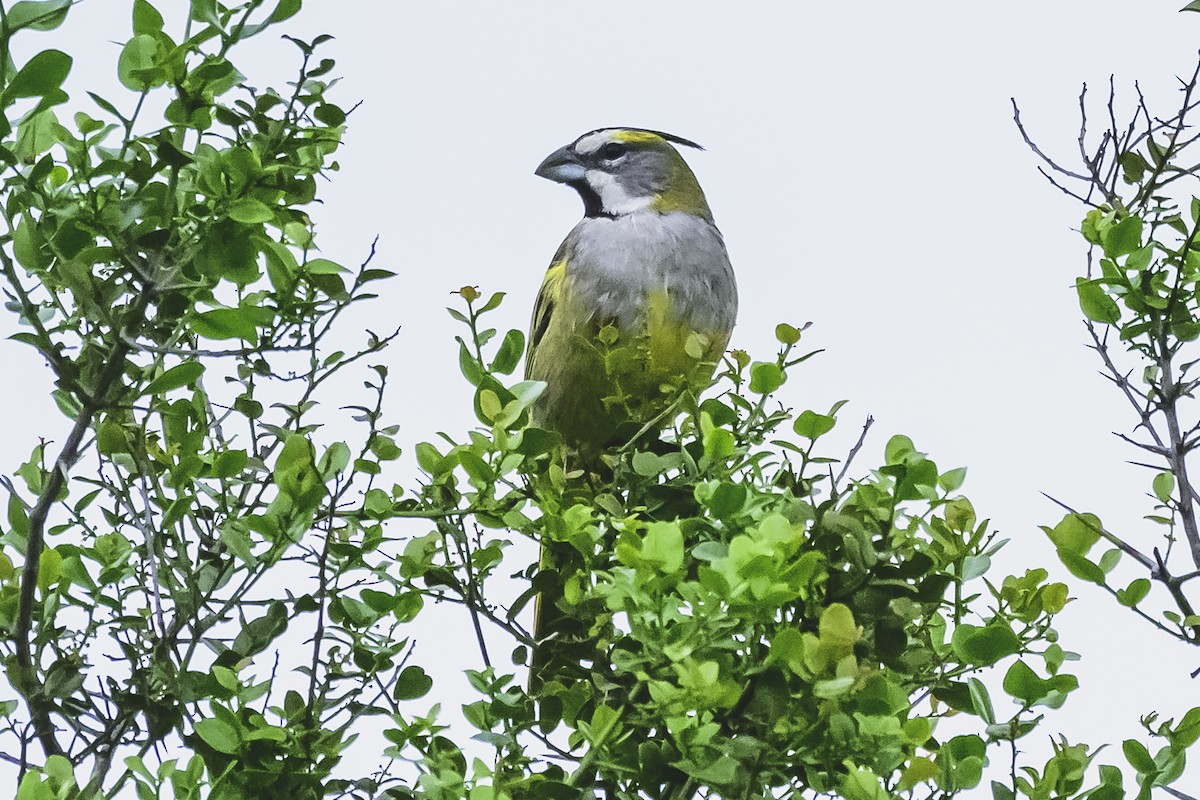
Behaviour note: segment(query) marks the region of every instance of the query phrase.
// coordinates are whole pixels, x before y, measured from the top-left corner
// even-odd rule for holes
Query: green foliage
[[[397,710],[387,688],[404,679],[410,697],[419,679],[402,665],[406,643],[393,630],[416,613],[420,599],[397,593],[377,549],[383,537],[376,510],[391,500],[374,485],[381,461],[396,458],[395,430],[379,424],[386,369],[375,367],[367,387],[375,402],[356,411],[362,442],[318,448],[314,411],[325,383],[391,340],[373,336],[355,353],[330,352],[324,343],[334,321],[389,272],[365,266],[353,272],[318,254],[306,207],[316,199],[317,179],[333,170],[346,116],[327,95],[333,62],[315,55],[324,38],[296,44],[297,76],[287,90],[251,89],[233,61],[237,45],[295,14],[299,0],[226,4],[195,0],[181,31],[168,31],[154,3],[135,0],[132,35],[114,67],[128,96],[92,96],[87,110],[67,116],[62,86],[73,62],[54,47],[36,51],[22,64],[0,64],[0,160],[5,166],[0,269],[22,330],[12,337],[42,353],[56,378],[54,401],[74,426],[56,455],[42,445],[6,480],[8,520],[0,538],[0,648],[16,699],[3,701],[5,752],[21,754],[20,798],[129,795],[141,797],[362,796],[378,787],[332,778],[356,719]],[[0,5],[0,38],[5,54],[34,46],[30,31],[54,30],[71,10],[66,0]],[[290,586],[286,593],[258,588],[272,581]],[[149,120],[144,109],[157,104],[165,115]],[[208,350],[211,341],[231,342],[234,349]]]
[[[1068,512],[1055,527],[1043,527],[1064,566],[1079,580],[1097,585],[1158,630],[1182,642],[1200,646],[1200,617],[1195,612],[1195,580],[1200,577],[1200,497],[1190,475],[1200,422],[1190,401],[1200,385],[1193,374],[1197,359],[1195,342],[1200,336],[1200,249],[1200,200],[1195,199],[1195,137],[1190,134],[1200,76],[1200,68],[1181,83],[1182,100],[1172,115],[1153,113],[1139,88],[1136,108],[1127,123],[1118,125],[1116,89],[1112,88],[1103,109],[1103,131],[1092,139],[1085,93],[1080,102],[1084,134],[1077,143],[1084,167],[1078,171],[1066,168],[1034,146],[1052,183],[1089,207],[1079,229],[1090,248],[1086,275],[1076,278],[1076,289],[1090,339],[1107,376],[1133,410],[1130,433],[1117,435],[1138,450],[1136,464],[1152,471],[1144,495],[1154,503],[1147,516],[1151,535],[1109,531],[1095,514],[1079,512],[1056,500]],[[1017,789],[1032,799],[1076,796],[1112,800],[1128,796],[1116,765],[1098,765],[1100,784],[1084,792],[1085,778],[1098,751],[1061,741],[1042,773],[1031,769],[1006,789],[1010,798]],[[1152,726],[1156,713],[1142,719],[1149,734],[1169,740],[1153,757],[1138,739],[1125,740],[1122,750],[1130,773],[1137,776],[1136,798],[1148,800],[1154,788],[1168,786],[1181,776],[1189,738],[1172,731],[1170,724]],[[1006,676],[1005,686],[1026,697],[1046,692],[1059,676],[1046,678],[1019,668]],[[1183,719],[1192,720],[1200,711],[1193,708]],[[1182,10],[1199,10],[1195,2]],[[1157,534],[1160,544],[1147,543]]]
[[[883,466],[848,484],[814,448],[835,425],[841,402],[825,414],[783,410],[770,396],[811,353],[796,355],[800,331],[780,325],[781,351],[769,362],[733,352],[710,397],[678,396],[680,413],[662,433],[647,431],[604,457],[604,478],[573,470],[552,434],[526,426],[526,409],[536,393],[527,383],[506,384],[488,350],[499,334],[483,322],[501,300],[464,286],[467,311],[450,310],[469,332],[460,341],[460,369],[473,388],[481,428],[465,438],[416,445],[427,485],[402,509],[437,520],[427,535],[410,541],[398,563],[410,592],[463,604],[478,629],[491,625],[512,637],[514,666],[526,663],[532,643],[518,616],[538,591],[561,586],[554,637],[540,645],[548,663],[532,697],[500,665],[481,634],[478,643],[488,669],[471,675],[479,699],[465,707],[467,721],[496,752],[491,761],[469,762],[461,748],[432,735],[431,718],[401,719],[388,734],[396,756],[417,759],[423,776],[413,796],[588,797],[600,786],[612,797],[770,796],[781,791],[888,799],[918,788],[948,797],[979,785],[991,743],[1010,742],[1038,725],[1037,706],[1059,707],[1078,682],[1059,668],[1070,653],[1043,644],[1055,637],[1050,620],[1067,603],[1066,587],[1039,571],[993,584],[982,580],[1000,543],[961,494],[962,470],[943,471],[905,436],[890,439]],[[517,535],[556,549],[555,568],[523,568],[531,587],[510,604],[483,601],[511,569],[504,560]],[[980,732],[941,739],[936,730],[945,715],[976,716]],[[981,678],[993,672],[1011,700],[999,717]],[[538,757],[534,741],[568,759]]]

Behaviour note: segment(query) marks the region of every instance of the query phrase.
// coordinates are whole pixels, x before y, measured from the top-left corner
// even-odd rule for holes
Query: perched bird
[[[614,440],[623,422],[666,426],[669,407],[682,388],[701,388],[709,382],[729,340],[738,308],[736,283],[725,246],[698,180],[675,146],[700,147],[693,142],[668,134],[639,128],[606,128],[589,132],[545,158],[535,175],[572,187],[583,200],[584,216],[559,247],[545,276],[532,317],[526,361],[526,377],[547,383],[545,390],[531,408],[532,424],[560,433],[575,463],[587,469]],[[561,574],[538,597],[534,636],[540,644],[553,631],[561,634]],[[543,545],[542,573],[569,571],[570,554]],[[531,662],[531,687],[537,687],[550,654],[539,644]]]
[[[622,421],[649,422],[672,400],[671,388],[707,384],[727,344],[737,313],[737,288],[726,248],[697,179],[674,145],[698,148],[693,142],[661,132],[632,128],[605,128],[588,133],[548,156],[535,171],[537,175],[572,187],[584,201],[584,216],[559,247],[545,276],[533,313],[527,353],[527,377],[548,384],[531,410],[534,424],[559,432],[567,445],[588,459],[610,444]]]

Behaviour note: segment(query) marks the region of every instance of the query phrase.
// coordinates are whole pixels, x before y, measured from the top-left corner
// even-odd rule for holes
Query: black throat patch
[[[600,196],[590,185],[586,180],[581,180],[577,181],[573,181],[567,184],[579,194],[584,204],[584,213],[585,217],[592,218],[602,216],[612,216],[605,212]]]

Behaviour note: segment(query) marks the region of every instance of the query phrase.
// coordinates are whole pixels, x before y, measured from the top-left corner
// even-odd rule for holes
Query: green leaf
[[[853,652],[854,643],[858,641],[861,633],[854,620],[853,613],[846,605],[839,603],[833,603],[823,611],[818,623],[818,633],[822,646],[829,648],[839,659]]]
[[[287,616],[282,603],[277,601],[270,604],[265,615],[245,623],[230,647],[244,658],[248,658],[262,652],[287,630]]]
[[[1003,687],[1007,693],[1015,698],[1031,702],[1042,696],[1044,682],[1022,661],[1018,660],[1009,667],[1003,680]]]
[[[392,438],[379,434],[370,439],[369,447],[370,451],[381,461],[394,460],[400,457],[401,451]]]
[[[419,666],[411,665],[404,668],[396,680],[394,694],[395,700],[408,700],[420,698],[429,692],[433,684],[432,678],[428,676],[424,669]]]
[[[1084,238],[1091,244],[1100,244],[1100,229],[1105,223],[1105,213],[1099,209],[1092,209],[1085,216],[1081,223],[1080,231]]]
[[[1175,486],[1175,479],[1173,474],[1168,471],[1157,474],[1153,480],[1153,490],[1155,495],[1159,501],[1165,504],[1170,503]]]
[[[42,551],[39,561],[39,569],[37,583],[38,588],[44,593],[57,583],[62,575],[62,556],[56,548],[49,548]]]
[[[896,435],[891,437],[885,446],[885,461],[887,465],[895,465],[905,463],[909,457],[916,454],[915,446],[909,437],[902,435]]]
[[[23,539],[29,535],[29,522],[26,507],[16,492],[11,492],[9,496],[7,511],[7,519],[13,533]]]
[[[483,305],[479,307],[476,313],[478,316],[498,308],[507,294],[504,292],[494,292]]]
[[[253,566],[258,563],[253,554],[248,530],[241,523],[230,523],[222,526],[219,532],[220,541],[237,557],[245,564]]]
[[[331,260],[323,258],[314,258],[308,260],[305,264],[305,270],[310,274],[318,275],[321,274],[341,274],[349,272],[347,268]]]
[[[27,214],[23,214],[13,234],[13,242],[14,254],[21,265],[31,272],[40,269],[44,269],[50,265],[52,259],[52,255],[36,224]]]
[[[457,452],[458,459],[472,484],[478,487],[483,487],[492,483],[496,478],[495,474],[487,462],[476,453],[470,450],[462,449]]]
[[[323,476],[328,480],[342,473],[350,463],[351,453],[349,446],[343,442],[333,442],[320,459],[319,468]]]
[[[1200,337],[1200,322],[1186,320],[1172,319],[1170,322],[1170,333],[1174,336],[1182,341],[1187,342],[1194,341]]]
[[[256,35],[270,26],[288,19],[300,10],[302,0],[280,0],[273,11],[263,22],[245,26],[242,30],[242,39]],[[294,40],[304,50],[311,51],[311,47],[298,41]]]
[[[435,477],[445,472],[448,468],[452,467],[433,445],[427,442],[419,442],[414,449],[418,465],[422,470]]]
[[[973,677],[968,679],[968,686],[972,703],[977,715],[990,725],[996,722],[995,715],[987,688],[979,679]]]
[[[653,477],[658,475],[663,471],[662,460],[656,455],[648,451],[638,451],[633,454],[630,462],[633,469],[636,474],[646,477]]]
[[[162,394],[171,390],[192,385],[203,374],[205,367],[201,363],[192,361],[183,363],[169,369],[150,382],[142,392],[141,396]]]
[[[1102,523],[1096,515],[1088,513],[1080,514],[1068,513],[1054,529],[1043,528],[1047,535],[1059,550],[1063,550],[1080,555],[1086,555],[1091,548],[1100,538],[1099,530],[1102,530]]]
[[[459,363],[460,371],[470,384],[477,386],[483,381],[484,375],[484,371],[479,362],[469,349],[466,343],[460,337],[459,342]]]
[[[135,0],[132,13],[133,29],[134,34],[154,34],[163,31],[164,19],[154,6],[145,0]]]
[[[21,29],[26,29],[46,31],[57,28],[65,19],[73,0],[46,0],[42,1],[27,0],[13,4],[7,12],[5,20],[7,27],[6,35],[11,35]]]
[[[338,106],[328,103],[323,103],[314,110],[313,115],[317,120],[330,127],[335,127],[343,124],[346,119],[346,113]]]
[[[793,429],[796,434],[812,440],[816,439],[833,429],[836,423],[836,417],[816,413],[810,410],[804,410],[796,419],[793,425]]]
[[[43,772],[61,787],[75,786],[74,768],[70,761],[63,756],[55,754],[48,757]]]
[[[52,109],[47,109],[26,117],[18,126],[18,136],[14,154],[17,158],[26,163],[38,161],[39,157],[58,142],[59,122]],[[62,169],[60,165],[51,170],[51,179],[55,174],[55,170]],[[60,230],[60,236],[64,231]]]
[[[211,278],[228,278],[240,285],[247,285],[259,279],[261,271],[258,261],[258,250],[249,234],[252,229],[229,220],[224,220],[215,224],[201,243],[193,261],[197,269],[204,275]],[[278,265],[277,253],[270,251],[265,255],[269,264]]]
[[[1008,624],[1001,620],[996,620],[982,627],[964,623],[957,626],[951,638],[951,647],[954,653],[963,663],[983,666],[995,663],[1001,659],[1020,651],[1021,642]]]
[[[1122,168],[1124,180],[1128,183],[1136,183],[1140,182],[1149,166],[1144,157],[1135,151],[1130,150],[1120,154],[1118,157],[1118,162]]]
[[[1151,581],[1145,578],[1136,578],[1126,588],[1116,590],[1116,597],[1121,604],[1128,607],[1134,607],[1148,594],[1151,588]]]
[[[1100,570],[1107,575],[1117,566],[1123,554],[1119,548],[1112,548],[1103,553],[1098,563]]]
[[[1193,0],[1193,2],[1187,3],[1189,4],[1180,10],[1181,12],[1186,11],[1193,11],[1200,12],[1200,0]]]
[[[1129,216],[1101,232],[1101,242],[1105,255],[1109,258],[1114,258],[1131,253],[1141,247],[1143,224],[1140,218],[1133,216]]]
[[[285,21],[300,11],[302,5],[301,0],[281,0],[268,18],[268,22],[275,23]]]
[[[723,482],[716,487],[706,504],[714,516],[718,518],[727,518],[742,511],[745,506],[748,495],[747,489],[744,485]]]
[[[736,449],[737,441],[734,433],[724,428],[710,426],[705,427],[703,435],[704,456],[713,461],[719,461],[727,459],[733,455]]]
[[[779,342],[786,345],[792,345],[798,343],[801,337],[801,331],[795,327],[786,323],[782,323],[776,326],[775,335]]]
[[[1073,575],[1083,580],[1101,585],[1105,584],[1105,574],[1101,567],[1092,562],[1085,557],[1073,552],[1060,548],[1057,552],[1061,561]]]
[[[227,308],[198,313],[190,322],[192,330],[202,337],[215,340],[234,339],[241,339],[253,344],[257,342],[258,336],[257,322],[273,312],[267,309]]]
[[[191,19],[208,23],[215,26],[219,25],[220,21],[217,12],[217,0],[191,0],[190,5],[190,15]]]
[[[779,388],[785,380],[785,375],[777,364],[768,362],[756,362],[751,367],[751,377],[749,387],[750,391],[759,394],[768,394]]]
[[[1092,321],[1105,324],[1115,324],[1120,321],[1121,313],[1116,301],[1108,295],[1098,281],[1078,277],[1076,285],[1080,306],[1086,318]]]
[[[489,368],[491,371],[503,374],[511,374],[516,367],[525,349],[525,336],[520,330],[512,329],[507,332]]]
[[[50,49],[40,52],[34,56],[17,72],[3,92],[3,97],[6,104],[17,98],[43,96],[60,87],[71,70],[72,58],[62,51]]]
[[[940,475],[938,481],[939,487],[946,492],[953,492],[959,489],[965,481],[967,472],[967,468],[963,467],[950,470]]]
[[[1026,707],[1040,703],[1056,707],[1060,705],[1066,694],[1078,687],[1078,681],[1075,676],[1064,674],[1056,675],[1049,679],[1041,679],[1024,661],[1016,660],[1008,670],[1003,680],[1003,688],[1011,696],[1022,701]]]
[[[56,389],[52,391],[51,395],[59,410],[69,419],[74,420],[78,419],[83,409],[79,400],[71,393],[61,389]]]
[[[240,198],[229,205],[227,213],[230,219],[245,224],[260,224],[272,221],[275,217],[272,209],[264,203],[256,199],[250,198]]]
[[[162,82],[161,70],[156,67],[159,50],[159,44],[155,37],[147,34],[133,36],[124,46],[118,60],[118,77],[123,86],[133,91],[142,92]]]
[[[847,800],[888,800],[892,795],[883,788],[877,775],[869,769],[864,767],[856,767],[849,772],[842,778],[841,795]]]
[[[979,555],[967,556],[963,561],[963,565],[961,577],[961,581],[965,583],[987,573],[991,566],[991,560],[989,556],[981,554]]]
[[[322,477],[316,469],[314,447],[304,435],[292,433],[288,435],[278,456],[273,471],[274,480],[282,493],[295,501],[302,507],[309,507],[317,502],[324,493],[324,487]]]
[[[300,270],[295,257],[290,248],[284,244],[265,237],[259,237],[257,241],[265,257],[268,274],[273,286],[278,289],[290,288],[294,278]]]
[[[659,569],[665,574],[671,574],[679,570],[682,566],[684,554],[684,545],[682,533],[677,524],[664,522],[653,522],[649,527],[642,544],[642,557],[657,563]]]
[[[1126,260],[1124,266],[1125,270],[1130,270],[1143,271],[1148,267],[1153,257],[1153,252],[1154,248],[1151,246],[1146,246],[1140,248],[1129,255]]]
[[[1194,707],[1187,712],[1175,727],[1171,740],[1175,746],[1186,748],[1196,743],[1200,736],[1200,707]]]
[[[1141,774],[1148,774],[1157,772],[1157,765],[1147,749],[1141,742],[1133,739],[1123,741],[1122,750],[1128,762]]]
[[[223,452],[214,460],[212,470],[213,476],[222,479],[227,479],[241,473],[248,463],[248,455],[246,451],[234,449]]]
[[[238,753],[240,747],[240,743],[237,732],[232,726],[222,720],[211,718],[198,720],[195,725],[195,732],[202,740],[216,751],[230,755]]]

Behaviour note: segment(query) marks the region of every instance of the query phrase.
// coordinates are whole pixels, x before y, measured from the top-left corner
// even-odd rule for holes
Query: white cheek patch
[[[589,169],[586,173],[585,177],[589,185],[601,199],[602,210],[607,214],[618,215],[630,213],[648,208],[655,199],[651,196],[635,196],[628,193],[611,173],[596,169]]]

